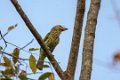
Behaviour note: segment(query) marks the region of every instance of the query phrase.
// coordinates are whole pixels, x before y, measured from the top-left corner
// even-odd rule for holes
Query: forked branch
[[[98,12],[99,12],[101,0],[91,0],[90,8],[88,12],[87,21],[86,27],[85,30],[85,34],[84,43],[82,57],[82,65],[80,79],[78,80],[90,80],[91,78],[92,65],[93,55],[93,49],[94,43],[95,33],[97,22]]]

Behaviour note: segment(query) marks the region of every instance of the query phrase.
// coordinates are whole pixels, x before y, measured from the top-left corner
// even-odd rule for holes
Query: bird
[[[68,28],[66,28],[61,25],[57,25],[53,27],[49,33],[47,33],[47,34],[43,40],[46,45],[51,52],[52,53],[53,52],[55,48],[58,44],[60,40],[60,38],[59,40],[61,32],[68,30]],[[40,53],[39,58],[37,63],[37,67],[39,70],[43,70],[44,60],[46,58],[46,54],[44,50],[41,48],[40,49]]]

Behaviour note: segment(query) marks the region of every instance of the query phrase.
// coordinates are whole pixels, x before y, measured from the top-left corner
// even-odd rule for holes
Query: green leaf
[[[39,80],[44,80],[50,76],[50,75],[54,73],[48,72],[47,72],[43,74],[39,77]]]
[[[6,66],[11,66],[11,63],[9,59],[5,56],[3,58]]]
[[[13,75],[14,77],[14,69],[11,67],[7,68],[6,69],[6,70],[1,72],[3,76],[7,79],[10,79]]]
[[[15,65],[17,61],[18,61],[19,57],[19,49],[17,48],[15,48],[12,55],[15,57],[12,58],[14,63]]]
[[[0,51],[3,49],[1,45],[0,47]]]
[[[49,68],[49,65],[45,64],[41,66],[44,68]]]
[[[26,71],[21,71],[21,72],[18,77],[21,79],[19,80],[29,80],[27,78]]]
[[[35,51],[41,49],[39,48],[29,48],[29,51]]]
[[[31,54],[29,58],[29,64],[32,71],[34,74],[37,70],[36,63],[36,61],[35,57]]]
[[[8,31],[10,31],[16,28],[17,26],[17,24],[13,25],[8,27]]]
[[[40,64],[40,68],[39,66],[38,69],[49,68],[49,65],[45,64],[41,65]]]

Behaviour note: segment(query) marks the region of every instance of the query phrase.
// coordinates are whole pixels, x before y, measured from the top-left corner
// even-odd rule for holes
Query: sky
[[[19,2],[25,12],[37,30],[43,38],[49,32],[52,27],[58,24],[60,24],[68,28],[68,30],[62,33],[60,37],[60,42],[59,44],[53,52],[55,57],[60,64],[60,65],[64,71],[65,70],[68,62],[69,55],[71,44],[73,29],[76,11],[77,0],[28,0],[19,0]],[[112,0],[100,0],[102,1],[97,24],[95,39],[94,48],[93,64],[91,80],[118,80],[120,77],[120,69],[118,65],[116,69],[116,67],[112,66],[112,62],[113,56],[115,52],[120,50],[120,36],[119,38],[120,30],[120,25],[115,15],[115,11],[112,4]],[[10,1],[11,0],[1,0],[0,3],[0,29],[4,35],[5,31],[6,32],[8,27],[17,23],[18,27],[14,30],[9,33],[5,38],[6,40],[19,46],[22,47],[33,39],[34,39],[33,35],[30,32],[21,18]],[[75,80],[79,80],[80,70],[81,69],[82,51],[84,36],[84,32],[86,23],[87,13],[89,8],[90,2],[90,0],[86,0],[86,8],[84,21],[82,34],[79,52],[75,77]],[[29,46],[25,48],[27,50],[32,47],[40,47],[36,41],[35,39],[34,42],[29,45]],[[29,58],[29,54],[23,51],[22,50],[20,56],[24,58]],[[8,45],[8,46],[6,50],[8,52],[12,52],[15,47],[14,46]],[[117,8],[120,13],[120,11],[119,0],[113,0],[115,1],[115,5]],[[40,75],[32,75],[28,77],[36,78]],[[61,79],[57,76],[56,72],[55,74],[55,79],[57,80]],[[35,55],[37,59],[39,54],[37,51],[34,55]],[[0,41],[0,45],[4,46],[4,45],[3,41]],[[50,71],[50,69],[46,69],[48,70],[43,70],[46,71]],[[54,69],[52,69],[54,72]]]

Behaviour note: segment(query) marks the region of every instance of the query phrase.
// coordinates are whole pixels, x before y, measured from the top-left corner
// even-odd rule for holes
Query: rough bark
[[[98,12],[99,12],[101,0],[91,0],[90,8],[88,14],[87,18],[87,22],[85,30],[85,35],[84,44],[82,56],[82,61],[81,74],[79,80],[90,80],[91,76],[92,67],[93,53],[93,49],[94,43],[95,33],[97,22]]]
[[[85,0],[78,0],[77,5],[77,9],[76,16],[75,20],[74,29],[72,40],[71,49],[70,53],[69,60],[66,72],[65,71],[66,75],[66,80],[74,80],[74,77],[76,66],[78,56],[79,48],[80,41],[81,37],[82,29],[83,22],[85,7]],[[67,77],[68,76],[70,77]]]
[[[26,24],[26,28],[27,26],[28,28],[36,39],[40,46],[43,48],[46,53],[46,55],[53,66],[59,76],[59,77],[63,79],[64,77],[63,76],[63,72],[57,61],[56,61],[54,57],[51,53],[48,48],[43,41],[42,38],[35,28],[30,21],[27,16],[22,9],[17,0],[11,0],[12,3],[21,17],[25,23]]]

